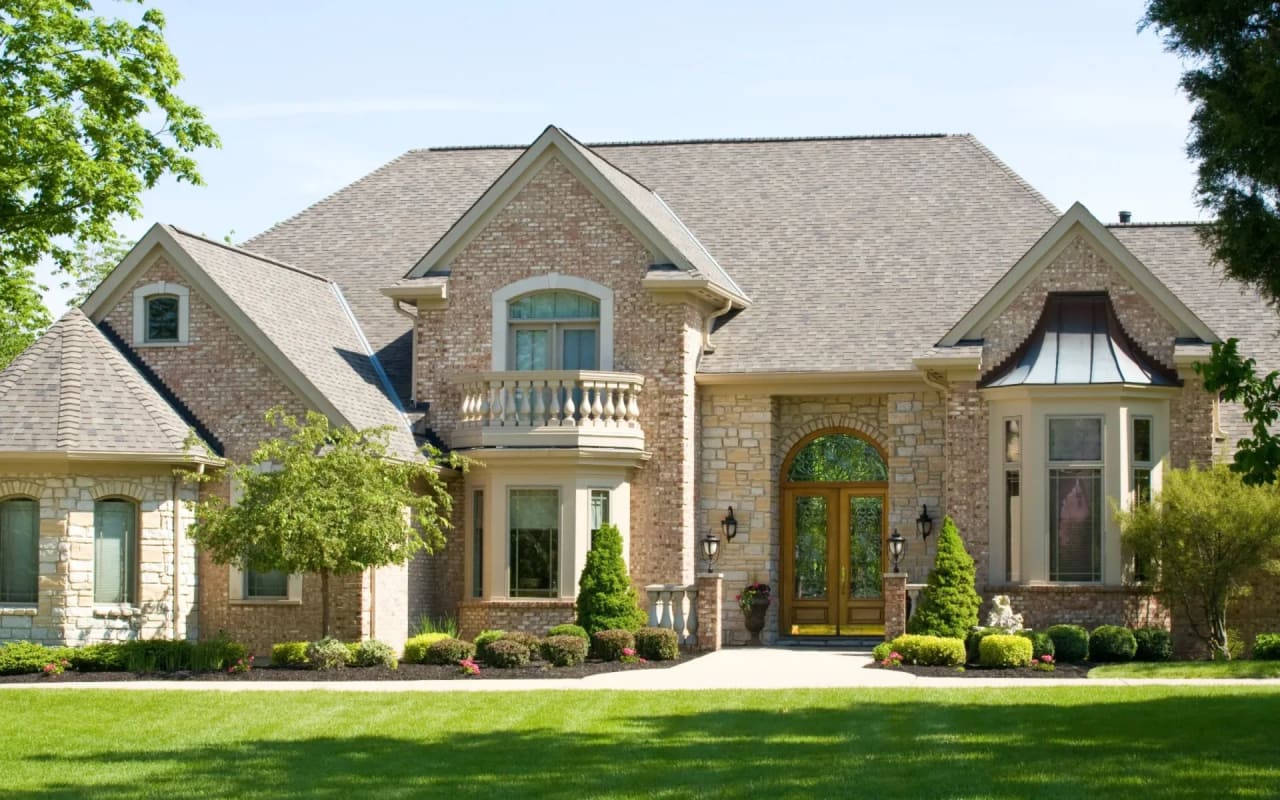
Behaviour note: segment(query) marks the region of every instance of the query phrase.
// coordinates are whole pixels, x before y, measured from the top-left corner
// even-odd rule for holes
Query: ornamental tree
[[[598,631],[615,629],[636,630],[646,623],[646,614],[639,606],[637,592],[630,579],[622,553],[622,539],[619,529],[614,525],[606,523],[594,532],[580,580],[577,601],[577,624],[593,635]]]
[[[232,564],[259,571],[281,570],[287,573],[319,573],[321,580],[323,636],[331,635],[330,577],[362,573],[366,569],[403,563],[421,549],[431,554],[443,546],[452,505],[436,453],[428,451],[426,460],[406,462],[387,457],[387,428],[360,430],[331,425],[325,416],[309,411],[304,423],[276,408],[267,413],[267,421],[282,434],[260,444],[246,464],[229,463],[223,472],[239,489],[239,499],[234,505],[215,495],[195,504],[196,521],[190,530],[193,540],[220,564]],[[453,458],[451,465],[466,468],[464,463]],[[193,480],[213,480],[210,475]]]
[[[976,591],[976,571],[973,559],[968,555],[952,518],[948,515],[944,520],[937,542],[935,562],[925,588],[921,593],[918,606],[908,622],[908,633],[958,638],[963,639],[971,628],[977,625],[981,598]]]
[[[1216,658],[1230,658],[1227,612],[1232,600],[1251,593],[1257,583],[1280,572],[1280,489],[1273,484],[1250,485],[1237,474],[1220,465],[1207,469],[1167,470],[1160,493],[1148,504],[1142,504],[1128,511],[1116,511],[1124,542],[1141,562],[1154,565],[1154,591],[1164,605],[1187,623],[1193,633],[1207,645]]]

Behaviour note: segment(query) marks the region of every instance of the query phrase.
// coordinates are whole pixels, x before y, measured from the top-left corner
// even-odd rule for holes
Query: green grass
[[[1175,679],[1198,678],[1239,678],[1248,679],[1280,677],[1280,661],[1235,660],[1227,662],[1190,661],[1155,663],[1141,663],[1135,662],[1094,667],[1087,675],[1091,678],[1164,678]]]
[[[288,692],[0,691],[0,773],[6,800],[54,797],[398,797],[493,798],[876,797],[1089,798],[1267,796],[1280,786],[1280,759],[1273,728],[1280,713],[1280,692],[1267,687],[1084,686],[1018,689],[642,692],[404,693]]]

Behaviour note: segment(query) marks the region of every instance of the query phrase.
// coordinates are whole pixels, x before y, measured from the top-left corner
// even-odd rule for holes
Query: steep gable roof
[[[170,257],[173,264],[230,323],[292,390],[333,422],[359,428],[390,426],[391,454],[401,458],[416,458],[416,443],[399,403],[339,287],[321,276],[291,265],[168,226],[156,225],[86,302],[85,311],[95,318],[103,316],[132,284],[131,276],[145,264],[154,248],[161,247]]]
[[[0,374],[0,454],[57,455],[86,458],[114,456],[175,461],[202,460],[197,448],[188,454],[187,438],[191,430],[178,413],[161,397],[79,309],[70,310]]]

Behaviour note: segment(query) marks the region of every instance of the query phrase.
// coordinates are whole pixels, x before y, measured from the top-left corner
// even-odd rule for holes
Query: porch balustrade
[[[917,583],[908,583],[906,586],[908,600],[907,619],[909,620],[914,614],[918,606],[920,596],[927,584]]]
[[[697,585],[656,584],[644,586],[649,599],[649,626],[674,630],[682,647],[698,647],[698,589]]]

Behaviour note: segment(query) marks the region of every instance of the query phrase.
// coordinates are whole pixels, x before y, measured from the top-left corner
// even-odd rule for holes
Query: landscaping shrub
[[[353,663],[360,667],[369,667],[382,666],[394,670],[398,668],[398,659],[393,648],[389,645],[377,640],[368,640],[357,644]]]
[[[593,634],[591,641],[591,649],[594,657],[606,661],[616,661],[622,658],[624,649],[634,649],[636,645],[635,634],[629,630],[612,629],[599,631]]]
[[[972,629],[966,633],[964,638],[966,654],[966,663],[978,664],[980,656],[980,643],[986,636],[1007,634],[1004,628],[981,627]]]
[[[474,638],[476,656],[483,661],[488,661],[488,647],[491,643],[505,638],[507,634],[504,630],[484,630]]]
[[[308,646],[308,642],[286,642],[274,644],[271,650],[271,665],[275,667],[305,667],[307,663],[306,651]]]
[[[591,544],[579,582],[579,593],[577,599],[577,624],[591,634],[605,630],[621,629],[634,631],[646,623],[646,614],[639,606],[636,590],[630,579],[622,553],[622,537],[616,525],[606,523],[593,533]]]
[[[1137,646],[1133,632],[1124,627],[1112,625],[1103,625],[1094,629],[1089,638],[1089,660],[1096,663],[1111,662],[1124,662],[1132,660],[1136,652]]]
[[[125,655],[120,643],[99,643],[71,649],[67,658],[71,663],[72,669],[81,672],[116,672],[125,670]],[[192,658],[194,664],[195,651],[193,647]]]
[[[504,639],[521,643],[528,649],[530,660],[538,660],[541,656],[541,638],[535,635],[522,631],[515,631],[506,634]]]
[[[1003,668],[1026,667],[1031,663],[1033,650],[1032,643],[1028,638],[1016,635],[995,634],[982,638],[979,648],[979,665],[989,668]]]
[[[541,650],[544,659],[557,667],[565,667],[580,664],[585,660],[588,648],[588,642],[586,638],[571,634],[550,635],[542,641]]]
[[[548,632],[547,637],[567,635],[577,636],[589,642],[590,636],[585,629],[578,625],[570,623],[553,626]]]
[[[220,631],[217,635],[211,639],[199,642],[192,646],[191,657],[191,671],[221,671],[247,657],[248,653],[245,646],[232,640],[225,632]]]
[[[512,668],[527,665],[530,659],[528,647],[521,642],[510,638],[503,638],[489,642],[486,646],[485,662],[491,666],[499,668]]]
[[[679,646],[678,637],[674,630],[665,628],[651,627],[643,627],[635,633],[635,648],[637,656],[653,661],[673,660],[679,658]]]
[[[953,520],[947,515],[937,539],[937,555],[925,589],[921,593],[919,606],[908,622],[908,631],[912,634],[952,637],[962,641],[970,629],[977,625],[981,599],[975,588],[975,568],[973,560],[967,553]]]
[[[29,674],[42,672],[47,664],[69,660],[71,648],[47,648],[39,644],[19,641],[0,645],[0,675]]]
[[[152,639],[154,640],[133,640],[120,644],[126,669],[135,673],[171,672],[190,669],[193,647],[190,642],[181,640]]]
[[[1159,662],[1171,660],[1173,653],[1172,640],[1170,632],[1162,628],[1156,627],[1143,627],[1132,630],[1136,643],[1136,652],[1133,660],[1144,662]]]
[[[1028,639],[1032,644],[1032,659],[1039,660],[1043,655],[1056,656],[1056,649],[1053,641],[1047,633],[1039,631],[1023,630],[1015,634]]]
[[[426,655],[429,647],[436,642],[454,638],[444,633],[429,633],[416,636],[407,640],[405,644],[403,659],[406,663],[426,663]]]
[[[1055,650],[1055,659],[1061,662],[1076,663],[1085,661],[1089,654],[1089,633],[1083,626],[1068,624],[1059,624],[1048,627],[1047,634],[1053,642]]]
[[[891,650],[900,653],[904,663],[928,666],[962,666],[965,662],[965,648],[963,640],[956,638],[908,634],[898,637],[891,642]]]
[[[881,662],[888,658],[893,649],[892,643],[887,641],[876,645],[872,651],[872,656],[875,662]]]
[[[451,638],[446,638],[435,642],[427,647],[424,659],[425,663],[440,665],[455,665],[461,660],[474,658],[475,654],[475,646],[471,643]]]
[[[1253,658],[1259,660],[1280,660],[1280,633],[1261,633],[1256,636],[1253,651]]]
[[[342,669],[350,663],[352,659],[351,652],[347,645],[338,640],[331,637],[327,637],[311,643],[307,646],[306,656],[309,666],[313,669],[324,671]]]

